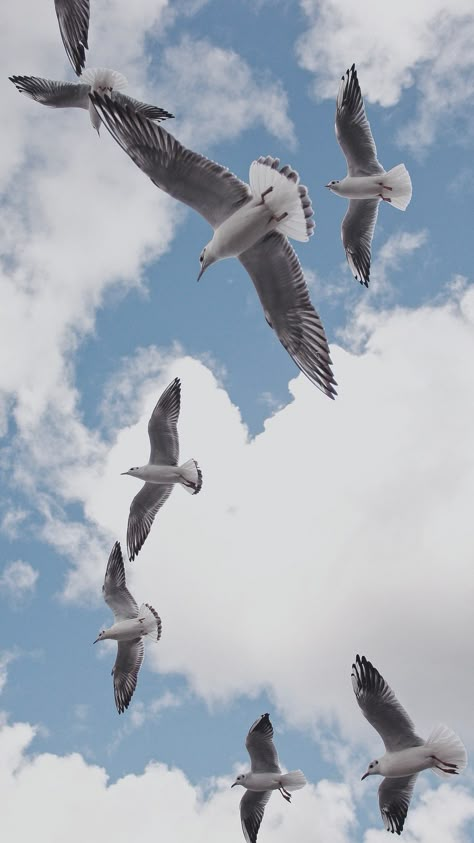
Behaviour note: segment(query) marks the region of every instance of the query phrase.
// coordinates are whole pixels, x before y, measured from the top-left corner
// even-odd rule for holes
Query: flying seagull
[[[89,68],[82,74],[81,83],[62,82],[31,76],[12,76],[8,78],[16,86],[19,92],[44,105],[56,108],[63,108],[74,107],[88,110],[92,125],[99,134],[101,122],[99,115],[89,100],[89,94],[93,91],[110,94],[114,102],[128,105],[132,111],[139,111],[147,119],[159,122],[165,119],[172,118],[172,114],[158,107],[138,101],[120,92],[127,84],[126,78],[119,72],[104,68]]]
[[[55,8],[64,47],[69,60],[76,74],[80,76],[85,64],[85,51],[88,47],[88,35],[90,11],[89,0],[55,0]]]
[[[310,300],[308,290],[298,258],[287,237],[303,241],[308,239],[314,227],[312,206],[306,188],[299,184],[299,175],[287,165],[279,169],[279,160],[268,156],[253,162],[250,168],[250,187],[222,166],[181,145],[173,136],[158,126],[152,124],[130,108],[107,97],[91,93],[90,98],[111,134],[133,160],[151,179],[156,186],[200,213],[214,229],[214,235],[200,255],[200,277],[211,264],[225,257],[237,256],[248,272],[257,290],[266,320],[297,365],[317,387],[333,399],[336,393],[328,345],[322,323]]]
[[[245,840],[249,843],[256,843],[259,828],[263,818],[265,807],[270,798],[272,790],[278,790],[286,801],[291,802],[291,791],[301,789],[307,783],[304,775],[299,769],[282,775],[279,764],[277,752],[273,742],[273,729],[268,713],[262,715],[254,722],[249,731],[245,743],[251,759],[251,772],[239,775],[231,787],[240,785],[247,789],[241,800],[240,805],[241,824]]]
[[[162,628],[161,620],[153,607],[148,604],[143,604],[139,607],[126,586],[125,572],[120,543],[116,541],[109,557],[102,591],[105,601],[114,614],[114,623],[110,628],[102,630],[94,643],[101,640],[112,639],[118,642],[117,656],[112,672],[116,707],[120,715],[128,707],[136,687],[138,674],[143,660],[144,652],[143,638],[147,636],[156,641],[160,640]]]
[[[401,835],[418,772],[431,768],[437,775],[447,778],[459,773],[467,766],[467,756],[465,748],[458,736],[446,726],[436,726],[426,742],[415,733],[413,723],[382,676],[365,657],[357,656],[352,668],[351,679],[358,703],[364,715],[382,738],[386,751],[382,757],[371,762],[361,780],[371,775],[385,776],[378,790],[380,811],[387,831]]]
[[[377,151],[365,110],[356,70],[354,64],[341,79],[337,100],[335,128],[337,138],[347,161],[348,173],[344,179],[332,181],[325,186],[335,193],[350,199],[349,206],[342,223],[341,236],[349,266],[356,280],[368,287],[370,277],[371,245],[378,213],[379,202],[383,200],[404,211],[411,200],[412,188],[410,177],[403,163],[386,172],[377,159]]]
[[[157,403],[149,420],[148,427],[151,448],[149,463],[144,466],[131,468],[123,473],[144,480],[145,484],[132,501],[128,520],[127,541],[129,558],[133,561],[148,535],[157,512],[170,495],[174,484],[179,483],[192,494],[197,494],[202,488],[202,473],[196,461],[192,458],[178,467],[179,449],[177,426],[180,409],[181,383],[176,377],[163,393]]]

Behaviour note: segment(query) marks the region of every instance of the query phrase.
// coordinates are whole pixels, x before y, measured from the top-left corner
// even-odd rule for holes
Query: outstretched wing
[[[371,254],[371,246],[375,227],[377,219],[380,200],[376,198],[368,199],[351,199],[341,227],[341,236],[349,266],[356,280],[368,287],[370,276]]]
[[[158,511],[168,498],[171,493],[173,486],[146,482],[134,498],[131,504],[127,529],[127,545],[129,558],[132,562],[143,545],[149,533],[155,517]]]
[[[400,835],[403,829],[414,787],[417,778],[417,774],[409,776],[394,778],[384,778],[378,790],[380,811],[387,831]]]
[[[80,76],[85,64],[85,51],[88,47],[88,35],[90,11],[89,0],[55,0],[55,7],[64,48],[71,64],[77,75]]]
[[[321,320],[311,302],[308,289],[299,260],[292,246],[283,234],[273,231],[240,255],[239,259],[249,274],[255,286],[261,302],[266,320],[276,333],[279,339],[296,364],[312,383],[333,399],[337,393],[335,389],[336,383],[331,368],[331,361],[328,344]]]
[[[119,641],[116,661],[112,670],[115,702],[118,712],[121,713],[128,707],[136,687],[138,674],[144,657],[144,645],[142,637],[133,640]]]
[[[249,753],[251,761],[251,770],[253,773],[264,772],[281,772],[279,765],[277,752],[273,742],[273,728],[268,713],[260,716],[252,725],[248,733],[246,740],[246,747]]]
[[[148,430],[151,448],[150,455],[150,464],[177,465],[179,457],[179,443],[177,429],[180,408],[181,386],[179,378],[175,378],[162,394],[153,411],[148,424]]]
[[[136,112],[138,112],[148,119],[158,122],[175,117],[174,115],[159,107],[142,102],[122,93],[119,91],[112,91],[111,97],[113,101],[117,102],[124,105],[127,105]]]
[[[240,812],[242,829],[246,843],[256,843],[258,832],[263,818],[265,807],[271,795],[271,791],[264,791],[258,792],[247,790],[240,802]]]
[[[57,81],[31,76],[11,76],[9,78],[16,87],[19,92],[44,105],[57,108],[68,107],[77,107],[87,109],[89,104],[88,96],[90,89],[89,85]]]
[[[104,599],[107,604],[113,612],[116,622],[137,617],[139,613],[138,606],[135,600],[126,587],[126,580],[123,559],[120,544],[118,540],[114,545],[110,554],[106,570],[104,582],[102,588]]]
[[[337,139],[346,158],[349,176],[365,176],[385,171],[377,159],[377,153],[369,122],[366,115],[356,70],[354,63],[341,80],[337,100],[335,129]]]

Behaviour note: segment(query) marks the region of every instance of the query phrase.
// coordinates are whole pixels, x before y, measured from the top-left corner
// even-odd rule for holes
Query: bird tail
[[[269,207],[275,218],[285,215],[275,229],[293,239],[304,242],[312,235],[315,224],[312,218],[313,212],[311,201],[306,187],[299,184],[299,175],[288,164],[279,169],[280,160],[275,158],[262,156],[251,164],[249,176],[250,186],[255,199],[262,197],[262,201]]]
[[[392,189],[386,194],[392,205],[401,210],[405,210],[410,202],[412,195],[412,185],[410,176],[404,164],[399,164],[383,175],[383,185]]]
[[[143,636],[148,636],[157,641],[160,639],[162,630],[162,623],[159,616],[152,606],[145,603],[140,606],[138,617],[141,623]]]
[[[115,91],[119,91],[125,89],[128,83],[126,77],[118,71],[105,68],[88,68],[82,73],[80,83],[90,85],[92,90],[97,90],[100,88],[111,88]]]
[[[281,780],[281,784],[286,790],[291,791],[300,789],[304,787],[307,783],[305,776],[301,770],[296,770],[282,775]]]
[[[460,738],[450,729],[444,725],[440,724],[434,728],[427,740],[425,746],[435,758],[441,763],[431,769],[442,778],[449,778],[451,775],[460,773],[464,770],[467,764],[467,752]]]
[[[202,473],[195,459],[191,459],[179,466],[180,482],[186,490],[192,494],[197,494],[201,490],[202,484]]]

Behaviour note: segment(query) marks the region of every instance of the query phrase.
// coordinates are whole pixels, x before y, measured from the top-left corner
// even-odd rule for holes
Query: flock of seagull
[[[213,228],[213,236],[201,252],[199,279],[208,267],[222,258],[238,257],[253,281],[267,321],[300,370],[329,398],[337,396],[328,345],[322,322],[312,304],[300,262],[288,239],[307,242],[315,227],[311,200],[296,171],[269,155],[251,163],[248,185],[222,166],[189,149],[158,124],[174,116],[160,107],[141,102],[121,93],[127,82],[120,72],[102,68],[83,70],[88,46],[89,0],[54,0],[64,48],[81,83],[59,82],[32,76],[10,76],[19,91],[45,106],[85,108],[97,133],[103,123],[120,146],[157,187],[200,213]],[[426,741],[415,733],[413,723],[378,670],[364,657],[356,656],[351,676],[356,698],[362,712],[383,740],[386,754],[370,763],[362,779],[374,774],[384,777],[378,791],[380,811],[387,831],[401,834],[418,772],[429,769],[448,779],[466,768],[467,753],[459,737],[445,726],[437,726]],[[370,276],[371,246],[380,201],[405,211],[412,194],[410,176],[402,163],[386,172],[378,160],[354,64],[341,78],[337,99],[335,130],[347,163],[347,176],[326,185],[331,191],[350,200],[340,231],[347,259],[355,279],[368,287]],[[157,513],[177,483],[194,495],[202,489],[202,472],[194,458],[180,465],[177,426],[181,400],[181,384],[176,377],[159,398],[149,421],[150,457],[148,464],[123,472],[145,482],[131,503],[127,531],[127,550],[131,562],[139,554]],[[144,654],[144,637],[159,641],[162,630],[161,618],[149,603],[138,604],[127,588],[124,561],[119,541],[115,543],[109,556],[102,590],[104,599],[114,615],[114,625],[101,631],[97,640],[117,640],[117,657],[112,671],[115,702],[120,715],[131,704]],[[240,803],[242,830],[247,843],[255,843],[266,805],[274,789],[290,803],[291,793],[307,784],[301,770],[282,774],[273,740],[273,729],[268,712],[253,722],[246,739],[252,770],[238,776],[232,786],[240,785],[247,790]]]

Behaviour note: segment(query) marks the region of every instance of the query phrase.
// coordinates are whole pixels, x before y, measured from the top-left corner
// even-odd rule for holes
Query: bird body
[[[433,760],[433,751],[427,743],[423,745],[400,750],[396,752],[387,752],[378,760],[377,773],[385,777],[396,778],[414,774],[436,766],[436,761]]]
[[[238,210],[221,224],[215,231],[212,239],[205,248],[206,259],[209,257],[213,258],[212,262],[229,257],[236,257],[247,250],[261,239],[271,230],[278,227],[273,211],[258,197],[252,197],[251,201]],[[206,261],[206,268],[210,264]]]
[[[289,791],[300,789],[307,783],[303,773],[299,770],[284,773],[278,772],[269,773],[263,772],[251,772],[241,775],[238,780],[231,786],[240,785],[249,790],[256,792],[285,789]]]
[[[144,603],[140,608],[138,617],[119,621],[115,623],[109,628],[102,631],[98,640],[110,639],[120,641],[127,641],[136,639],[138,637],[150,634],[155,635],[157,625],[155,616],[151,612],[150,608]]]
[[[122,474],[133,476],[146,482],[157,484],[170,484],[183,483],[183,476],[181,472],[181,467],[177,466],[159,465],[148,464],[143,466],[130,469]]]
[[[352,177],[348,175],[343,179],[329,184],[328,186],[331,191],[343,197],[349,198],[362,199],[379,197],[383,190],[382,174],[377,175],[369,176]],[[390,197],[390,192],[385,189],[385,195]]]

